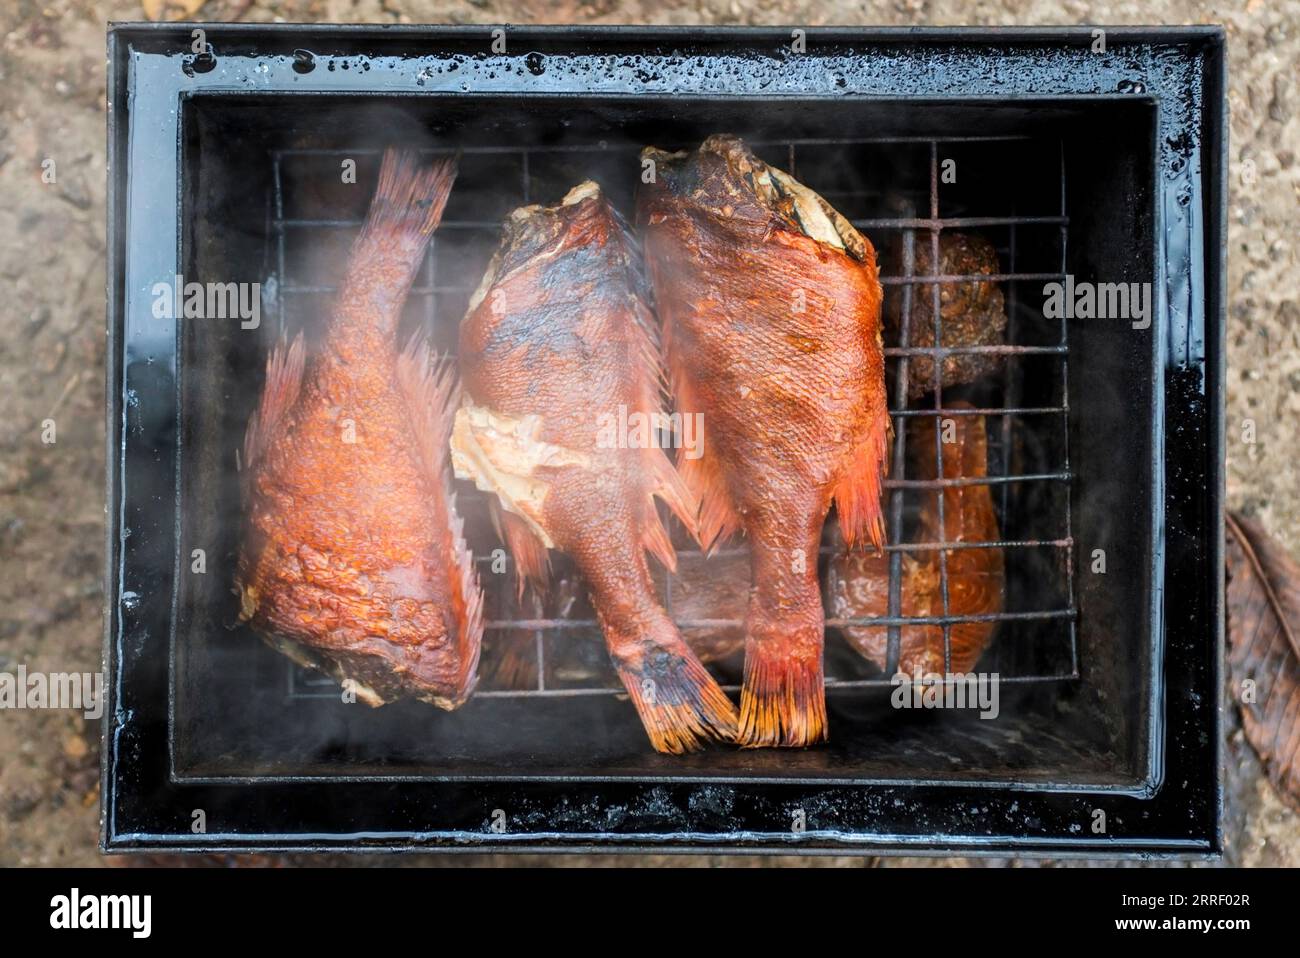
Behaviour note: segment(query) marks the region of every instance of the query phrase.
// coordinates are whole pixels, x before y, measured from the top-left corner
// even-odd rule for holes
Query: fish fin
[[[624,231],[625,245],[636,255],[630,255],[628,269],[634,295],[633,366],[637,376],[637,410],[653,423],[669,421],[662,409],[668,388],[659,333],[655,318],[647,304],[650,286],[636,264],[644,262],[637,242],[620,216],[615,214],[616,221]],[[643,464],[648,476],[651,499],[647,504],[643,541],[646,547],[670,571],[676,571],[675,550],[653,504],[653,497],[658,496],[680,520],[694,539],[699,539],[698,523],[699,503],[662,448],[653,443],[643,450]]]
[[[653,304],[653,288],[649,279],[643,244],[639,235],[633,226],[611,203],[606,203],[611,218],[618,228],[625,253],[625,264],[630,288],[642,304]],[[657,338],[657,323],[652,309],[647,309],[644,318],[649,321],[647,327]]]
[[[396,360],[395,378],[405,401],[421,465],[430,483],[441,491],[445,509],[443,519],[450,534],[453,557],[449,572],[452,577],[453,611],[458,624],[457,645],[458,660],[461,664],[458,686],[460,694],[452,699],[447,707],[454,708],[465,700],[474,684],[483,630],[483,598],[472,553],[464,539],[464,521],[457,511],[451,477],[449,438],[460,396],[454,364],[449,358],[434,360],[422,337],[415,336]]]
[[[647,502],[643,541],[646,548],[671,572],[676,572],[677,567],[675,550],[654,503],[654,497],[661,498],[697,542],[699,537],[697,524],[699,508],[698,503],[685,481],[661,449],[648,449],[645,461],[650,474],[651,494]]]
[[[447,358],[434,358],[423,336],[417,335],[412,337],[396,361],[395,378],[405,400],[417,447],[426,473],[435,480],[442,481],[448,472],[450,459],[449,440],[456,409],[460,403],[460,391],[456,378],[454,362]]]
[[[743,747],[804,747],[827,741],[828,735],[822,655],[819,647],[816,655],[793,656],[787,644],[777,641],[755,641],[751,636],[747,639],[737,742]]]
[[[694,538],[699,536],[697,527],[699,504],[687,483],[662,450],[652,450],[649,466],[653,481],[652,494],[659,497],[680,520]]]
[[[685,524],[702,548],[710,553],[732,536],[740,527],[740,518],[728,492],[720,457],[710,455],[702,446],[696,458],[689,458],[687,449],[683,446],[677,450],[677,471],[684,486],[698,505],[696,522]],[[663,332],[663,352],[677,412],[683,417],[701,412],[701,407],[671,325],[666,323]]]
[[[737,732],[737,713],[733,703],[665,617],[658,630],[632,638],[612,635],[608,626],[605,631],[614,665],[656,751],[673,754],[696,751],[709,741],[733,742]]]
[[[661,349],[659,324],[651,307],[653,292],[646,271],[646,264],[641,242],[626,219],[606,200],[606,208],[615,229],[612,239],[619,244],[631,300],[634,323],[633,340],[634,351],[633,364],[643,386],[643,393],[648,404],[643,411],[660,408],[660,398],[669,389]]]
[[[507,510],[502,510],[494,499],[492,505],[494,519],[498,527],[499,533],[516,562],[517,598],[522,599],[527,585],[531,585],[539,597],[548,592],[550,579],[550,562],[548,549],[532,530],[523,518]]]
[[[453,709],[466,702],[476,683],[484,628],[484,596],[478,578],[473,555],[464,538],[464,521],[456,509],[455,495],[450,489],[450,480],[446,478],[446,503],[455,558],[451,571],[455,588],[453,592],[453,613],[459,626],[456,638],[457,660],[460,664],[456,686],[459,691],[444,708]]]
[[[878,549],[885,543],[885,529],[881,496],[887,466],[888,440],[892,428],[890,418],[882,412],[873,425],[866,439],[853,450],[846,463],[840,480],[833,490],[840,528],[848,548],[852,549],[869,537],[873,545]]]
[[[720,459],[707,453],[694,460],[686,459],[679,453],[679,470],[683,480],[699,501],[698,531],[697,540],[709,555],[733,536],[741,525],[740,518],[727,490]]]
[[[305,352],[303,335],[299,332],[290,344],[281,341],[272,351],[267,360],[265,379],[261,396],[257,407],[249,419],[244,436],[242,466],[247,472],[264,453],[269,438],[290,408],[295,404],[300,394],[304,372]]]
[[[676,553],[669,536],[656,510],[652,498],[647,503],[645,519],[642,524],[642,545],[670,572],[676,573],[677,569]]]
[[[440,222],[457,173],[457,157],[446,157],[425,166],[417,152],[412,150],[389,148],[383,155],[377,186],[356,244],[360,245],[403,236],[426,238],[434,232]]]

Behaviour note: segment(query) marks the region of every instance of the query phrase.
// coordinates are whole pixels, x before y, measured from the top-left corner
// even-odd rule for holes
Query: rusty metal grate
[[[1002,183],[990,192],[1004,197],[1011,211],[992,215],[941,215],[940,156],[956,144],[967,150],[1013,151],[1030,141],[1022,136],[969,137],[813,138],[780,141],[748,140],[757,152],[799,176],[800,161],[814,155],[820,162],[849,147],[924,151],[929,181],[912,196],[868,190],[824,193],[834,206],[857,199],[885,215],[847,217],[876,243],[889,231],[901,233],[901,273],[880,277],[887,294],[902,297],[900,341],[884,351],[893,376],[890,410],[894,425],[891,476],[885,481],[890,584],[888,616],[826,619],[827,627],[874,626],[889,630],[884,675],[838,677],[827,671],[827,690],[886,686],[897,667],[903,626],[932,625],[942,627],[946,667],[951,661],[951,626],[967,622],[1001,622],[990,647],[1001,655],[1007,628],[1035,623],[1054,627],[1043,640],[1054,644],[1049,667],[998,667],[1001,682],[1054,682],[1078,678],[1072,530],[1069,493],[1067,328],[1064,318],[1050,340],[1018,342],[1018,320],[1033,312],[1021,294],[1021,286],[1063,280],[1066,270],[1067,217],[1064,149],[1060,141],[1036,146],[1054,151],[1052,177],[1060,208],[1022,216],[1016,212],[1017,183]],[[317,218],[288,214],[293,164],[378,156],[379,149],[286,149],[272,152],[273,188],[268,214],[273,247],[267,251],[281,331],[288,325],[287,310],[297,298],[328,296],[337,290],[329,281],[302,281],[287,268],[296,249],[329,231],[357,230],[359,217]],[[1059,600],[1042,609],[1007,609],[999,613],[956,615],[950,611],[946,553],[956,549],[1005,549],[1008,584],[1018,555],[1040,549],[1057,555],[1050,592]],[[411,292],[411,302],[424,301],[420,321],[430,333],[452,331],[440,341],[449,347],[479,272],[444,278],[438,268],[440,247],[452,242],[477,247],[484,267],[497,238],[501,220],[454,214],[450,206]],[[978,478],[919,480],[906,477],[908,418],[980,415],[989,418],[989,476]],[[985,485],[993,487],[1002,539],[989,542],[904,541],[907,494],[959,485]],[[964,353],[995,354],[1006,357],[1002,380],[991,402],[972,408],[945,408],[939,376],[931,405],[909,405],[908,370],[913,357],[930,356],[937,371],[944,357]],[[998,282],[1004,290],[1008,323],[1005,343],[994,346],[943,347],[939,303],[942,284],[978,280]],[[478,697],[511,697],[625,694],[616,679],[562,688],[547,686],[547,637],[599,627],[594,618],[509,617],[503,589],[488,590],[488,632],[528,630],[535,634],[537,688],[479,690]],[[611,163],[635,162],[637,145],[600,143],[536,146],[466,146],[459,151],[466,157],[504,157],[517,164],[518,186],[499,180],[491,186],[523,203],[533,202],[538,167],[557,155]],[[929,242],[932,263],[940,264],[939,237],[945,230],[992,229],[1004,232],[1005,240],[995,245],[1006,271],[991,275],[914,275],[915,243]],[[942,614],[920,617],[901,615],[902,560],[905,553],[938,552]],[[1049,519],[1057,534],[1006,536],[1013,517],[1012,487],[1028,483],[1060,484]],[[1012,447],[1025,432],[1048,437],[1054,431],[1060,460],[1035,471],[1011,471]],[[911,304],[918,286],[933,296],[934,346],[909,346]],[[1051,363],[1050,401],[1022,405],[1023,361],[1037,357]],[[338,694],[333,681],[286,662],[289,696],[326,697]],[[1059,247],[1051,269],[1019,270],[1028,243],[1045,231],[1055,233]],[[682,628],[739,625],[724,619],[675,619]],[[943,495],[936,496],[939,531],[945,530]],[[464,487],[459,496],[463,505],[484,494]],[[664,599],[672,615],[671,581]],[[820,556],[829,557],[835,549],[824,545]],[[942,455],[937,428],[935,457]],[[915,215],[923,204],[929,215]]]

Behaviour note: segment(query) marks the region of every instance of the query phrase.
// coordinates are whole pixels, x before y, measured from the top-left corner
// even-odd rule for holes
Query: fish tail
[[[767,525],[774,517],[759,521],[751,546],[752,580],[756,585],[751,593],[745,621],[745,663],[741,694],[739,743],[744,747],[804,747],[825,741],[828,737],[823,675],[824,615],[816,560],[825,505],[812,504],[801,522],[795,520],[797,509],[782,517],[783,526],[774,530]]]
[[[417,151],[391,148],[384,153],[377,186],[357,243],[407,236],[428,239],[440,222],[457,173],[458,160],[455,156],[445,157],[427,165],[423,164]]]
[[[744,747],[805,747],[827,741],[828,733],[824,688],[823,659],[820,644],[814,651],[804,645],[783,641],[779,637],[756,639],[752,631],[747,635],[738,742]]]
[[[733,742],[737,732],[737,713],[734,705],[695,654],[691,651],[667,616],[663,614],[652,627],[635,635],[622,635],[607,622],[602,623],[615,667],[655,750],[663,753],[676,754],[699,750],[707,742]]]
[[[456,159],[446,158],[425,166],[415,151],[390,149],[384,154],[378,184],[362,227],[350,251],[347,270],[340,291],[331,338],[349,363],[360,363],[380,343],[391,343],[395,338],[404,305],[426,253],[431,235],[439,224],[456,175]]]

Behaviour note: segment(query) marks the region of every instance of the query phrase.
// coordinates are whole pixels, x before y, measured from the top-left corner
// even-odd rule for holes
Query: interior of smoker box
[[[1141,283],[1154,279],[1151,201],[1154,115],[1148,103],[1082,100],[1017,103],[613,98],[498,100],[468,97],[211,96],[183,100],[182,272],[188,282],[261,282],[261,323],[255,330],[232,320],[190,320],[181,325],[181,557],[206,549],[207,574],[182,576],[174,645],[173,762],[176,776],[548,776],[998,781],[1134,785],[1150,774],[1154,662],[1151,617],[1152,436],[1148,427],[1153,357],[1146,338],[1114,336],[1115,324],[1044,317],[1044,286],[1065,276]],[[335,682],[289,663],[240,624],[232,582],[241,528],[236,452],[261,387],[268,350],[283,336],[318,334],[373,188],[381,149],[392,143],[461,154],[459,178],[407,306],[407,332],[425,331],[437,349],[454,353],[459,321],[497,241],[501,221],[516,205],[557,202],[576,182],[593,177],[630,218],[643,144],[689,148],[714,131],[740,134],[768,161],[793,173],[853,221],[880,251],[886,297],[932,297],[941,280],[906,282],[917,248],[945,232],[977,233],[996,248],[1009,323],[998,372],[977,384],[909,399],[898,381],[917,349],[886,341],[895,462],[884,500],[891,558],[918,554],[916,515],[924,488],[904,470],[907,419],[951,416],[957,399],[983,412],[989,447],[988,479],[999,524],[1006,569],[1006,602],[978,671],[1000,676],[998,718],[981,720],[978,710],[901,710],[891,707],[889,677],[852,651],[833,616],[828,620],[826,665],[831,742],[816,749],[776,752],[717,748],[685,757],[655,755],[605,659],[600,634],[579,586],[567,598],[515,601],[513,565],[500,575],[490,566],[496,542],[482,494],[458,481],[458,501],[485,592],[488,625],[479,691],[454,714],[412,701],[374,709],[344,701]],[[728,688],[739,682],[738,659],[712,666]],[[508,649],[519,667],[508,682],[497,664]],[[902,618],[871,621],[897,638]],[[1106,572],[1095,571],[1097,549],[1105,551]],[[355,184],[341,174],[355,160]]]

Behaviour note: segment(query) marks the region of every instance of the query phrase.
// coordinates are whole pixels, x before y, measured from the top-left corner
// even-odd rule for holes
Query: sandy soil
[[[0,270],[5,289],[0,325],[0,669],[93,670],[99,668],[103,545],[104,205],[104,29],[106,20],[143,20],[140,2],[6,0],[0,7]],[[1295,75],[1300,51],[1300,3],[1258,0],[1222,4],[1172,0],[1149,3],[896,0],[890,3],[777,0],[576,0],[500,2],[489,0],[211,0],[170,0],[206,19],[367,21],[874,24],[1224,23],[1230,37],[1233,189],[1229,213],[1229,495],[1232,506],[1255,516],[1300,555],[1300,487],[1295,442],[1300,412],[1300,277],[1295,264],[1300,218]],[[98,811],[98,730],[70,712],[0,712],[0,865],[96,865],[104,861],[95,849]],[[1228,864],[1300,864],[1300,820],[1273,795],[1236,729],[1229,735]],[[878,864],[874,860],[700,858],[697,864],[790,865]],[[518,865],[537,859],[482,855],[472,859],[423,856],[402,863]],[[57,423],[57,442],[41,443],[41,422]],[[56,183],[42,183],[42,161],[56,160]],[[1242,442],[1246,419],[1254,421],[1255,443]]]

